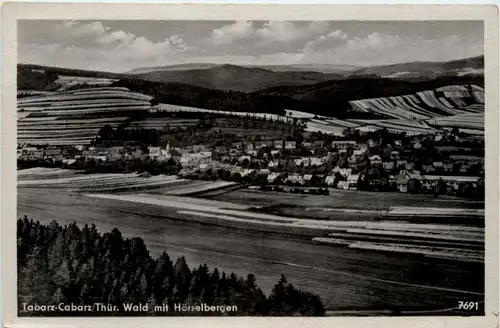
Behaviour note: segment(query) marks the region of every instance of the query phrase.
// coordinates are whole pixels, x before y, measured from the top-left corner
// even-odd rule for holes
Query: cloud
[[[135,38],[135,34],[129,33],[122,31],[115,31],[108,34],[102,35],[98,40],[97,38],[97,42],[103,44],[107,44],[115,42],[130,44]]]
[[[109,28],[104,26],[101,22],[94,22],[86,24],[77,25],[76,23],[73,22],[69,23],[65,23],[66,33],[77,37],[88,36],[94,36],[94,35],[98,36],[104,34]]]
[[[310,53],[327,49],[331,49],[336,47],[345,43],[347,38],[347,34],[342,31],[337,29],[328,33],[324,35],[320,35],[320,36],[312,40],[307,42],[305,46],[301,51],[305,53]]]
[[[55,21],[51,23],[33,24],[31,28],[25,28],[21,25],[21,33],[18,52],[20,62],[56,66],[121,72],[139,67],[168,65],[180,63],[199,62],[270,65],[305,63],[346,64],[368,66],[420,60],[425,61],[443,61],[482,54],[484,45],[482,37],[473,38],[470,34],[444,34],[427,37],[411,35],[402,30],[400,35],[391,31],[371,29],[360,30],[346,28],[334,22],[241,21],[226,23],[210,30],[196,31],[189,24],[184,28],[166,28],[160,26],[150,30],[146,25],[136,25],[134,29],[118,24],[103,22],[79,21]]]
[[[251,22],[247,21],[238,21],[233,24],[227,25],[220,28],[214,29],[208,39],[209,43],[217,45],[231,44],[235,41],[241,40],[247,38],[249,38],[255,34],[256,30],[253,26]]]
[[[374,32],[363,38],[359,38],[357,37],[353,39],[348,40],[347,45],[348,43],[349,48],[357,50],[376,49],[386,49],[391,48],[398,45],[403,44],[402,39],[398,36],[386,35],[378,32]]]
[[[172,35],[160,41],[153,41],[143,36],[138,36],[132,33],[119,30],[114,30],[100,22],[80,23],[72,21],[66,21],[54,26],[54,33],[49,33],[52,38],[51,43],[43,44],[34,43],[20,46],[20,59],[24,62],[37,63],[57,66],[76,67],[99,70],[122,71],[138,66],[143,66],[148,64],[161,65],[178,54],[186,52],[190,49],[179,35]]]
[[[291,42],[293,41],[307,38],[310,35],[316,31],[311,30],[306,27],[301,27],[297,26],[294,22],[284,21],[269,21],[261,28],[256,30],[256,34],[260,39],[261,43],[276,42]]]
[[[302,40],[306,40],[319,34],[325,33],[329,28],[332,23],[322,21],[297,24],[297,22],[285,21],[269,21],[265,22],[258,28],[256,22],[244,21],[238,21],[213,30],[211,34],[206,41],[208,44],[221,45],[238,43],[242,41],[246,42],[250,42],[254,45],[263,46],[275,43],[284,43]]]
[[[308,55],[304,57],[304,61],[323,63],[351,64],[363,66],[383,65],[416,61],[446,61],[462,57],[470,57],[482,54],[484,45],[482,40],[474,41],[467,40],[457,35],[451,35],[431,40],[420,38],[401,37],[396,35],[390,35],[377,32],[373,32],[363,37],[345,38],[334,47],[325,47],[321,50],[316,46],[313,50],[312,46],[303,50]]]

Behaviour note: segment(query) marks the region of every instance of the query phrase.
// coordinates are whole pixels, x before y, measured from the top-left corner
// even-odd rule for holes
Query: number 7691
[[[479,302],[475,302],[469,301],[470,302],[459,301],[458,304],[458,309],[465,310],[479,310]]]

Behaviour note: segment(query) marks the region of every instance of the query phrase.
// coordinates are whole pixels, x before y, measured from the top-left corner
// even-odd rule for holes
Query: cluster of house
[[[131,159],[143,158],[148,155],[143,152],[140,147],[126,147],[122,146],[104,147],[98,147],[78,145],[72,146],[59,146],[35,147],[23,147],[17,149],[17,158],[26,160],[47,159],[51,159],[55,161],[60,161],[70,164],[80,158],[88,159],[93,159],[97,161],[114,161],[122,159],[126,160]]]
[[[178,148],[149,146],[145,152],[139,147],[126,147],[122,146],[104,147],[71,146],[23,147],[18,148],[18,158],[27,159],[45,159],[49,158],[70,163],[78,158],[93,159],[103,161],[108,161],[151,158],[160,161],[173,159],[180,164],[185,172],[200,171],[217,168],[225,168],[244,177],[253,174],[266,175],[267,183],[291,183],[297,185],[320,184],[345,189],[356,189],[360,180],[364,179],[363,169],[367,167],[381,167],[388,175],[388,183],[397,185],[398,191],[408,192],[408,185],[411,180],[419,180],[421,188],[433,188],[440,178],[451,188],[457,189],[460,184],[466,182],[475,183],[479,177],[457,176],[449,176],[458,171],[463,175],[467,175],[468,169],[473,165],[480,165],[484,171],[484,157],[472,155],[449,155],[446,160],[423,161],[418,166],[410,160],[415,152],[423,148],[422,140],[415,136],[411,141],[393,140],[388,144],[379,139],[360,142],[353,140],[335,140],[327,143],[323,140],[306,140],[300,144],[292,140],[242,141],[220,146],[192,145]],[[290,166],[298,167],[300,170],[291,170]],[[324,168],[317,172],[316,168]]]
[[[268,184],[289,184],[299,186],[325,186],[347,190],[357,190],[359,182],[366,177],[363,173],[352,174],[352,170],[336,167],[333,171],[334,173],[328,175],[306,174],[279,172],[272,172],[268,169],[243,169],[237,165],[230,167],[231,173],[238,172],[243,177],[250,175],[264,175]],[[397,175],[391,175],[386,179],[385,183],[389,185],[393,185],[398,191],[404,193],[409,192],[409,184],[412,179],[418,181],[418,192],[429,192],[433,191],[437,184],[442,181],[446,188],[445,192],[450,193],[457,192],[461,185],[467,183],[476,187],[480,177],[459,176],[422,175],[419,173],[404,171]],[[338,179],[337,173],[341,174],[342,180]]]
[[[36,160],[51,159],[59,161],[65,161],[75,158],[75,153],[81,152],[82,149],[83,151],[83,147],[67,146],[61,146],[63,147],[55,146],[39,147],[29,146],[17,148],[17,158],[25,160]]]

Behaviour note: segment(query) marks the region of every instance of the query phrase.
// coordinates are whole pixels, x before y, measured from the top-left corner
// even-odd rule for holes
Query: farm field
[[[404,132],[408,135],[412,135],[429,134],[438,132],[439,130],[429,125],[427,122],[423,121],[404,119],[392,119],[388,120],[350,120],[358,124],[357,130],[368,132],[369,131],[377,130],[385,128],[392,133],[400,133]]]
[[[397,97],[358,100],[350,102],[354,111],[373,112],[387,119],[368,120],[350,119],[344,120],[323,116],[316,116],[305,112],[286,110],[287,116],[263,113],[230,112],[166,104],[150,105],[149,101],[152,97],[130,91],[122,87],[98,87],[87,89],[54,92],[47,94],[36,94],[18,99],[18,135],[20,143],[63,145],[76,144],[89,144],[101,127],[107,124],[115,128],[125,121],[133,112],[140,111],[191,112],[208,113],[267,118],[292,123],[294,119],[300,119],[305,125],[306,131],[327,133],[342,136],[345,129],[349,128],[364,131],[371,131],[385,128],[394,133],[405,132],[410,135],[429,134],[440,130],[458,127],[460,131],[475,135],[484,135],[484,90],[477,86],[454,86]],[[161,130],[168,126],[172,128],[197,125],[198,121],[194,119],[160,118],[151,117],[140,121],[133,121],[128,125],[128,129],[144,128]],[[217,127],[214,131],[236,134],[243,134],[239,128]],[[261,136],[265,131],[258,129],[245,129],[245,136]],[[88,123],[81,116],[88,116]]]
[[[197,180],[181,179],[177,179],[170,184],[164,188],[159,188],[148,191],[149,194],[166,195],[173,195],[180,196],[195,195],[209,193],[219,192],[224,192],[229,189],[234,188],[238,186],[236,183],[223,181],[209,181]]]
[[[362,221],[326,220],[307,219],[294,216],[273,215],[255,212],[221,208],[216,205],[184,203],[182,198],[174,199],[170,198],[154,197],[144,194],[113,195],[105,194],[93,194],[92,197],[131,202],[140,204],[160,206],[177,209],[177,214],[190,216],[189,220],[208,222],[212,224],[242,228],[254,230],[277,231],[289,234],[306,235],[313,235],[321,231],[337,238],[328,238],[328,244],[333,242],[350,247],[368,247],[367,244],[373,244],[377,246],[385,246],[379,251],[395,251],[411,253],[419,248],[428,257],[445,257],[453,260],[482,262],[484,258],[484,228],[450,224],[432,224],[380,221]],[[372,239],[374,235],[378,236],[379,242],[365,241],[365,235]],[[423,239],[424,243],[432,244],[428,246],[421,245]],[[324,242],[324,237],[319,240]],[[442,209],[443,213],[447,209]]]
[[[113,79],[103,78],[85,77],[77,76],[59,75],[57,80],[53,83],[60,85],[58,90],[61,91],[67,90],[69,88],[77,85],[82,84],[93,86],[107,86],[117,80]]]
[[[149,101],[152,97],[132,92],[125,88],[101,87],[55,92],[45,95],[36,95],[18,99],[18,143],[61,145],[73,145],[77,144],[88,145],[97,135],[100,129],[105,125],[109,125],[114,128],[126,121],[131,114],[137,111],[147,111],[150,107]]]
[[[425,91],[412,95],[404,95],[396,97],[366,99],[351,101],[350,104],[353,111],[368,112],[379,115],[383,119],[347,119],[343,120],[292,110],[286,110],[286,115],[303,121],[306,125],[306,131],[314,132],[318,131],[339,136],[343,136],[343,131],[348,128],[355,129],[365,132],[379,130],[384,128],[393,133],[400,133],[404,132],[409,135],[431,134],[443,130],[450,130],[456,126],[462,132],[475,135],[484,135],[484,89],[475,85],[452,85],[434,90]]]
[[[233,221],[237,228],[220,226],[220,218],[206,215],[223,215],[243,218],[256,217],[243,208],[228,208],[227,202],[212,202],[204,199],[197,205],[196,199],[183,197],[141,194],[88,196],[80,193],[68,193],[63,189],[54,189],[48,194],[45,189],[18,187],[18,216],[27,215],[48,223],[54,218],[63,224],[75,221],[79,224],[94,224],[103,232],[118,226],[125,236],[139,236],[145,239],[149,249],[156,255],[166,249],[171,257],[186,256],[186,260],[194,265],[206,263],[226,271],[240,274],[255,273],[259,284],[267,294],[282,273],[295,285],[319,294],[329,310],[358,309],[370,308],[385,309],[399,308],[418,309],[420,304],[426,304],[426,308],[440,308],[454,306],[457,299],[465,298],[481,301],[483,292],[483,267],[481,263],[422,257],[415,254],[379,252],[336,245],[320,244],[302,236],[296,236],[285,231],[280,234],[240,228],[241,222]],[[337,229],[372,229],[375,222],[349,223],[336,222]],[[294,218],[278,217],[271,220],[284,221]],[[142,198],[149,201],[140,203],[129,200]],[[392,230],[403,227],[407,230],[411,226],[391,226]]]
[[[338,244],[361,248],[372,244],[377,250],[388,252],[394,251],[411,253],[420,247],[423,238],[426,244],[433,236],[440,241],[449,239],[466,243],[479,243],[476,248],[484,244],[484,230],[480,223],[484,221],[484,210],[443,207],[424,207],[422,201],[419,207],[401,206],[397,207],[360,209],[352,208],[351,204],[336,208],[327,206],[325,200],[331,198],[314,196],[307,199],[294,197],[293,204],[283,204],[275,203],[271,206],[250,204],[244,202],[204,199],[197,202],[177,196],[201,194],[234,186],[234,183],[222,181],[196,181],[181,179],[175,176],[157,176],[147,177],[136,174],[109,174],[71,175],[65,170],[30,169],[19,174],[31,177],[31,180],[21,179],[17,182],[20,188],[42,188],[64,189],[70,192],[87,193],[86,197],[101,198],[138,204],[174,208],[180,219],[244,229],[260,231],[271,231],[301,236],[305,235],[315,237],[313,241],[330,244]],[[482,250],[448,243],[435,242],[422,251],[428,257],[443,257],[464,261],[482,261],[484,254]],[[437,223],[403,221],[407,217],[426,217],[437,218]],[[451,219],[458,217],[475,220],[478,224],[465,226]],[[314,212],[329,212],[330,216],[314,216]],[[379,236],[378,244],[372,241],[374,235]],[[271,193],[247,192],[262,196]],[[136,192],[149,189],[149,194]],[[37,173],[45,178],[36,179]],[[342,231],[332,238],[332,233]],[[58,176],[48,180],[46,176]],[[226,194],[238,193],[238,191],[230,191]],[[211,198],[223,197],[224,193]],[[307,215],[301,218],[305,210]],[[364,236],[370,236],[368,242]],[[387,239],[393,243],[387,245]],[[390,217],[396,218],[392,223]],[[362,200],[366,205],[367,199]],[[393,201],[385,204],[392,205]],[[287,209],[293,209],[287,213]]]
[[[276,114],[266,113],[243,112],[237,111],[239,112],[226,111],[207,109],[200,108],[194,107],[184,106],[169,104],[161,103],[151,107],[149,111],[152,112],[187,112],[206,113],[221,114],[234,116],[249,117],[258,117],[271,119],[276,120],[280,120],[284,122],[293,123],[293,118]]]
[[[85,192],[106,191],[112,192],[121,191],[138,190],[152,188],[156,188],[167,185],[178,180],[177,176],[165,176],[163,175],[148,177],[141,176],[137,174],[82,174],[48,178],[44,177],[40,179],[36,174],[32,174],[29,179],[22,179],[18,180],[18,186],[26,188],[54,188],[58,189],[63,188],[70,192],[85,191]]]
[[[325,133],[332,134],[338,136],[342,136],[345,129],[359,127],[357,126],[361,125],[354,122],[344,121],[337,119],[330,118],[316,119],[308,119],[307,124],[306,131],[316,132],[319,131]]]
[[[198,124],[199,120],[197,119],[192,119],[170,118],[164,118],[155,117],[151,118],[147,118],[143,120],[137,121],[132,121],[127,127],[127,129],[152,129],[161,130],[167,127],[172,128],[195,126]]]
[[[326,209],[347,209],[366,211],[387,210],[392,207],[398,206],[415,207],[468,208],[474,208],[484,209],[484,203],[459,199],[439,197],[435,197],[431,195],[419,195],[403,193],[385,193],[330,189],[330,195],[326,196],[306,195],[302,195],[246,189],[241,189],[209,197],[212,199],[228,201],[245,204],[253,206],[302,206],[311,209],[315,208]]]
[[[416,94],[393,97],[356,100],[350,102],[353,111],[374,113],[385,119],[348,119],[343,121],[322,116],[317,116],[295,111],[289,111],[291,116],[303,119],[307,125],[306,130],[335,134],[341,136],[344,129],[351,128],[366,132],[373,131],[385,128],[392,133],[400,133],[404,132],[410,135],[430,134],[442,130],[449,130],[456,127],[462,132],[474,135],[484,135],[484,89],[475,85],[453,85],[421,92]]]
[[[245,190],[230,190],[226,193],[220,193],[204,199],[199,197],[199,203],[191,201],[185,203],[182,199],[174,196],[201,195],[234,186],[234,183],[222,181],[204,181],[180,179],[176,176],[156,176],[148,177],[135,174],[70,174],[68,170],[46,169],[31,169],[22,171],[17,175],[31,178],[18,180],[18,186],[22,188],[53,189],[62,189],[72,193],[94,193],[86,196],[178,209],[177,214],[206,223],[257,230],[271,231],[313,236],[318,235],[324,243],[324,233],[348,229],[344,232],[351,233],[350,228],[366,228],[367,221],[375,224],[366,234],[381,231],[387,232],[387,225],[402,224],[405,228],[393,234],[398,235],[408,229],[417,231],[417,235],[408,235],[404,237],[419,237],[418,233],[427,233],[427,227],[434,229],[451,231],[458,230],[461,235],[467,235],[471,229],[481,231],[484,223],[484,209],[443,206],[447,203],[436,204],[422,197],[416,206],[417,197],[400,198],[399,204],[389,197],[380,197],[381,193],[367,193],[359,192],[349,195],[359,195],[360,204],[371,203],[373,207],[356,208],[353,203],[343,204],[341,200],[348,193],[342,192],[334,193],[334,197],[293,195]],[[463,255],[460,248],[458,253],[452,252],[448,256],[452,258],[462,259]],[[269,203],[263,202],[264,198],[275,202]],[[474,258],[480,260],[481,255],[476,254]],[[436,252],[429,250],[429,257]],[[385,245],[381,250],[389,251]],[[143,190],[150,192],[137,194]],[[224,209],[220,209],[220,204],[224,204]],[[440,256],[447,253],[441,250]],[[422,221],[415,218],[427,218]],[[342,238],[340,244],[346,244]],[[413,205],[400,206],[404,203]],[[474,202],[468,205],[479,205]],[[327,243],[332,244],[331,238]]]
[[[76,171],[60,169],[33,168],[18,171],[18,186],[26,188],[48,188],[65,189],[70,192],[126,192],[142,190],[150,190],[151,193],[171,195],[187,195],[207,192],[211,192],[235,186],[236,184],[232,182],[220,181],[208,181],[181,179],[176,176],[167,176],[163,175],[153,176],[146,176],[135,173],[125,174],[80,174]]]
[[[445,117],[437,117],[427,121],[430,124],[434,126],[439,127],[443,129],[450,130],[456,127],[462,132],[475,135],[484,135],[485,122],[484,121],[484,112],[482,113],[470,113],[451,116]]]
[[[450,86],[433,90],[423,91],[413,95],[404,95],[396,97],[366,99],[351,101],[352,110],[364,112],[372,112],[387,117],[399,119],[428,119],[437,116],[449,116],[468,113],[472,112],[475,113],[482,111],[477,107],[468,108],[469,105],[483,105],[482,112],[484,112],[484,89],[475,85],[465,86]]]
[[[17,181],[24,180],[30,180],[51,179],[56,179],[74,176],[83,172],[79,170],[74,170],[54,168],[47,168],[37,167],[33,168],[20,170],[17,170]]]

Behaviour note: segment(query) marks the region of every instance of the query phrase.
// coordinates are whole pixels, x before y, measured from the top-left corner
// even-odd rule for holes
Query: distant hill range
[[[139,68],[128,71],[126,74],[144,74],[159,71],[193,70],[202,69],[209,69],[222,66],[238,66],[248,68],[259,68],[277,72],[299,72],[303,71],[324,73],[331,74],[345,74],[346,72],[350,72],[364,68],[360,66],[346,65],[318,64],[302,64],[280,65],[234,65],[224,64],[202,63],[189,63],[187,64],[182,64],[163,66]]]
[[[137,79],[165,83],[178,83],[211,89],[251,92],[277,87],[313,85],[324,82],[366,77],[374,77],[415,82],[450,76],[482,76],[484,72],[484,56],[469,58],[444,62],[416,62],[370,67],[361,67],[345,65],[315,64],[275,65],[250,65],[242,66],[226,64],[197,63],[135,69],[126,73],[119,74],[115,73],[90,71],[33,65],[18,64],[18,89],[29,89],[31,85],[35,85],[38,90],[56,79],[58,75],[119,79]]]
[[[297,110],[325,116],[367,118],[368,113],[355,113],[351,111],[350,101],[370,98],[406,95],[450,85],[463,85],[472,84],[484,87],[484,75],[480,73],[484,68],[484,56],[441,63],[411,63],[356,69],[352,67],[343,67],[345,73],[339,74],[291,70],[284,66],[246,67],[231,65],[194,64],[152,68],[149,74],[144,68],[141,74],[120,74],[18,64],[18,89],[42,91],[60,91],[62,83],[70,84],[69,88],[91,87],[87,79],[92,77],[102,80],[98,83],[118,87],[126,87],[133,91],[153,96],[153,101],[178,105],[221,110],[253,112],[283,113],[284,109]],[[305,65],[303,69],[320,69],[321,65],[313,67]],[[418,78],[410,74],[405,77],[401,72],[413,72]],[[70,76],[69,82],[60,76]],[[474,72],[468,74],[462,72]]]
[[[345,65],[313,64],[279,65],[248,65],[242,66],[226,64],[213,64],[205,63],[185,64],[157,67],[135,69],[126,73],[135,77],[149,81],[166,83],[171,82],[186,84],[212,89],[229,90],[249,92],[280,86],[311,85],[331,80],[342,80],[347,78],[368,77],[381,77],[391,79],[413,81],[431,80],[443,76],[457,76],[480,75],[484,74],[484,56],[475,57],[445,62],[413,62],[390,65],[367,67],[361,67]]]
[[[484,56],[478,56],[469,58],[444,62],[413,62],[389,65],[369,67],[354,71],[350,75],[360,76],[361,75],[375,75],[388,78],[400,78],[404,79],[406,77],[409,79],[413,78],[420,79],[429,77],[448,76],[480,75],[484,74]]]
[[[295,71],[287,70],[283,66],[281,71],[273,70],[269,67],[264,68],[256,66],[241,66],[226,64],[223,65],[197,64],[191,66],[196,68],[190,68],[186,65],[177,65],[173,67],[146,69],[135,70],[134,77],[154,82],[161,82],[166,83],[170,82],[186,84],[213,89],[241,91],[249,92],[261,89],[275,86],[313,84],[330,80],[343,78],[345,72],[337,74],[312,71],[305,71],[301,70]]]

